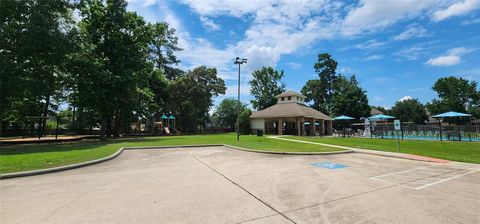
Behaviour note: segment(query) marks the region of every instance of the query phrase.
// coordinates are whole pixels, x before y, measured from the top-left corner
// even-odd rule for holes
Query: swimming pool
[[[440,140],[440,136],[409,136],[405,135],[404,134],[403,139],[420,140]],[[469,141],[480,142],[480,137],[470,136],[461,136],[461,141]],[[392,139],[396,139],[399,137],[396,135],[372,135],[372,138],[379,138]],[[458,136],[450,136],[444,135],[443,137],[442,135],[442,140],[451,141],[459,141],[459,140]],[[398,136],[401,138],[402,140],[402,136]]]

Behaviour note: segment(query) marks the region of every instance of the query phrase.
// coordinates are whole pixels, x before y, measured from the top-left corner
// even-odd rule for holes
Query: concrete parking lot
[[[480,223],[480,167],[476,164],[453,163],[437,164],[354,153],[331,155],[277,155],[245,152],[222,147],[131,150],[125,151],[116,159],[103,163],[69,171],[0,181],[0,223]]]

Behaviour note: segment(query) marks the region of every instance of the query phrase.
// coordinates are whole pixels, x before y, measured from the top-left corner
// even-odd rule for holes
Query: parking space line
[[[449,167],[443,167],[440,165],[436,166],[432,166],[422,167],[406,170],[396,172],[372,177],[370,179],[408,188],[417,190],[422,189],[441,183],[473,173],[480,171],[480,169],[473,170],[457,168]],[[404,175],[413,175],[413,176],[418,175],[423,177],[408,181],[401,181],[398,184],[395,180],[395,177],[401,178],[406,176]],[[421,181],[425,181],[428,183],[419,186],[415,183]],[[406,186],[409,184],[417,185],[417,187]],[[391,182],[388,177],[394,177]],[[434,179],[434,182],[430,182],[429,178],[430,179]],[[452,174],[457,174],[453,176],[448,176]],[[422,171],[427,171],[427,174],[426,174]]]
[[[429,166],[427,167],[420,167],[412,169],[400,171],[392,173],[390,173],[382,175],[371,177],[369,178],[379,178],[387,176],[389,176],[397,174],[404,173],[412,171],[421,169],[428,168]]]
[[[383,179],[378,179],[374,177],[370,177],[370,179],[374,180],[379,181],[390,184],[397,186],[405,187],[406,188],[415,189],[415,188],[404,185],[400,183],[395,183],[388,181],[387,181]]]
[[[441,183],[454,179],[470,174],[480,171],[480,169],[476,169],[478,170],[472,170],[468,172],[462,174],[456,175],[452,177],[440,180],[440,181],[433,182],[428,184],[426,184],[422,186],[415,188],[417,190],[432,186],[436,185],[437,184]]]

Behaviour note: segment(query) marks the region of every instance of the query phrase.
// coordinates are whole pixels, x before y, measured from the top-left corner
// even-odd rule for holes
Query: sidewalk
[[[330,147],[339,148],[348,150],[352,150],[354,152],[373,155],[389,157],[414,160],[426,162],[443,163],[448,163],[451,161],[436,158],[421,156],[409,154],[380,151],[364,149],[357,148],[345,146],[334,145],[322,143],[306,141],[301,140],[289,139],[282,138],[281,136],[267,136],[267,138],[271,138],[280,140],[296,142],[310,144],[325,146]]]

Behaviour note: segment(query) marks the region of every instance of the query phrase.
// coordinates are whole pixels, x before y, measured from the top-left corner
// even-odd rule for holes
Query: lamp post
[[[238,64],[238,87],[237,112],[236,133],[237,131],[237,141],[239,141],[240,132],[239,128],[240,104],[240,73],[241,65],[245,63],[247,63],[247,59],[241,59],[238,57],[236,57],[234,64]]]

